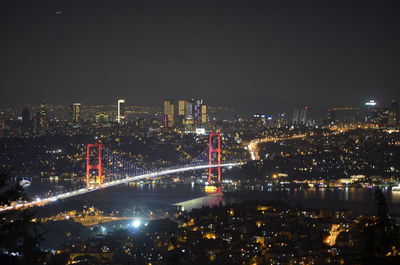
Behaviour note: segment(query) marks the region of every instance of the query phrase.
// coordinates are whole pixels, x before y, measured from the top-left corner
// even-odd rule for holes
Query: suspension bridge
[[[221,168],[229,168],[243,164],[242,162],[231,160],[222,160],[221,153],[221,134],[218,132],[215,133],[209,133],[209,136],[207,148],[197,157],[187,164],[166,168],[154,170],[147,170],[136,166],[132,163],[105,148],[102,142],[87,144],[86,157],[86,186],[78,189],[51,194],[44,198],[36,198],[35,200],[26,202],[13,202],[9,205],[1,206],[0,211],[24,209],[28,207],[39,206],[49,203],[103,189],[130,182],[162,176],[169,175],[198,170],[208,170],[208,184],[218,186],[221,182]],[[92,149],[97,150],[97,162],[91,164],[91,160]],[[97,171],[97,175],[92,175]]]

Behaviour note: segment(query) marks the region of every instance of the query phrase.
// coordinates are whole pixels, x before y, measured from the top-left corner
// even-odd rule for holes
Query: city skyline
[[[105,108],[107,113],[115,108],[118,123],[120,123],[118,118],[121,105],[121,120],[124,119],[125,106],[131,108],[146,108],[153,109],[154,111],[158,110],[160,114],[165,114],[166,110],[165,102],[169,102],[171,109],[166,112],[172,112],[171,118],[177,120],[172,122],[182,124],[181,116],[187,116],[187,108],[196,102],[203,102],[203,99],[195,99],[172,98],[166,99],[154,106],[138,105],[127,102],[123,99],[114,99],[114,101],[109,100],[108,104],[90,104],[77,102],[62,104],[55,102],[47,102],[43,100],[32,104],[22,105],[16,105],[0,108],[0,111],[3,111],[2,115],[9,113],[11,109],[14,113],[13,120],[24,116],[23,112],[26,110],[40,108],[40,105],[44,104],[55,107],[68,108],[72,116],[77,106],[79,107],[77,117],[72,119],[76,121],[81,119],[81,107],[98,108]],[[293,123],[299,123],[300,119],[298,116],[300,111],[303,109],[307,111],[306,116],[303,112],[302,124],[306,123],[306,117],[316,119],[324,119],[329,118],[331,111],[356,110],[360,110],[364,108],[371,108],[382,111],[388,110],[392,109],[394,105],[399,105],[398,101],[394,99],[387,102],[381,102],[374,99],[369,100],[354,102],[348,105],[338,104],[331,106],[324,106],[319,109],[315,109],[314,106],[297,104],[293,109],[289,109],[278,112],[274,112],[267,110],[256,112],[245,113],[238,111],[236,107],[219,106],[215,106],[198,103],[205,108],[199,112],[203,112],[202,120],[206,121],[206,106],[216,110],[222,110],[226,114],[217,119],[224,117],[230,119],[235,117],[248,118],[260,116],[279,117],[283,115],[289,118],[294,118]],[[21,115],[14,115],[21,109]],[[12,117],[8,115],[6,117]]]
[[[3,3],[0,11],[5,41],[1,43],[0,80],[2,90],[7,91],[0,100],[1,106],[10,106],[17,101],[22,105],[42,100],[66,104],[77,101],[92,104],[106,104],[110,97],[123,98],[135,105],[156,105],[166,98],[202,98],[211,104],[237,108],[239,112],[245,113],[290,111],[294,108],[309,105],[318,110],[335,106],[340,103],[345,106],[358,100],[363,101],[373,98],[380,102],[386,102],[400,98],[397,61],[400,57],[398,31],[400,20],[397,15],[398,3],[377,4],[373,1],[364,1],[360,4],[346,1],[326,2],[292,1],[266,2],[218,1],[187,2],[171,1],[167,5],[157,1],[114,4],[108,1],[84,2],[47,1],[39,3]]]

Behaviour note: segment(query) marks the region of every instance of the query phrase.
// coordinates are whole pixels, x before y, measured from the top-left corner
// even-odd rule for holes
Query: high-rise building
[[[79,123],[81,120],[81,103],[73,103],[71,106],[71,116],[72,114],[71,120],[75,123]]]
[[[300,110],[296,109],[295,108],[293,115],[292,124],[294,125],[298,125],[299,123]]]
[[[202,104],[201,107],[201,123],[203,124],[207,123],[207,109],[206,105]]]
[[[364,103],[363,114],[363,121],[369,123],[376,123],[378,118],[378,109],[377,102],[374,100],[370,100]]]
[[[332,124],[336,122],[336,108],[331,108],[327,110],[327,116],[324,124],[327,125]]]
[[[188,113],[188,101],[186,100],[179,100],[178,103],[178,121],[179,125],[184,125],[185,123],[186,118]]]
[[[117,105],[118,110],[116,111],[118,111],[117,116],[117,122],[119,123],[123,122],[122,121],[125,117],[125,100],[123,99],[119,99],[118,102],[118,107]]]
[[[304,107],[303,109],[295,109],[294,111],[292,123],[294,125],[307,125],[308,123],[308,111],[309,111],[308,107]]]
[[[290,122],[287,118],[286,114],[284,113],[280,113],[282,114],[278,114],[278,115],[275,122],[275,126],[278,128],[284,127],[289,124],[290,124]]]
[[[22,125],[24,129],[28,129],[31,128],[32,122],[31,124],[31,119],[30,110],[28,108],[24,108],[22,111]]]
[[[192,125],[203,124],[207,123],[207,108],[202,99],[193,99],[191,100],[180,100],[179,103],[179,107],[178,109],[179,113],[179,117],[183,117],[180,119],[182,120],[182,124],[187,125]]]
[[[336,123],[343,124],[348,124],[358,122],[360,119],[360,109],[356,107],[334,107],[336,108],[332,108],[328,109],[327,115],[327,119],[326,120],[328,124],[333,124],[331,123],[338,124]]]
[[[203,124],[207,123],[207,105],[203,104],[203,100],[199,99],[186,100],[180,99],[182,100],[178,100],[177,113],[177,124],[181,126],[184,125],[196,125]],[[175,123],[175,117],[174,102],[171,100],[166,100],[163,107],[164,113],[164,127],[172,127]]]
[[[193,104],[193,116],[194,124],[201,124],[202,116],[202,110],[203,100],[199,99],[195,99],[197,100],[192,100]]]
[[[42,132],[48,129],[48,119],[47,114],[46,105],[44,101],[42,101],[39,106],[39,108],[37,112],[36,122],[37,126],[36,127],[38,132]]]
[[[399,120],[399,103],[395,100],[393,100],[390,107],[389,112],[388,125],[394,126],[398,125],[400,121]]]
[[[180,116],[184,116],[186,115],[188,110],[187,109],[188,101],[186,100],[179,100],[178,103],[178,115]]]
[[[376,108],[374,112],[374,117],[368,122],[381,126],[385,126],[389,124],[391,112],[390,111],[388,108]]]
[[[192,100],[188,101],[187,102],[187,108],[185,118],[185,125],[190,125],[194,124],[194,101]]]
[[[174,104],[172,100],[164,100],[163,104],[164,122],[164,127],[166,128],[170,128],[174,126]]]

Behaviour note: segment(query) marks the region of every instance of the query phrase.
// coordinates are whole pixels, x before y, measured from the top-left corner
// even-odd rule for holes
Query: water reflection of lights
[[[392,191],[391,194],[392,199],[392,203],[400,203],[400,191]]]

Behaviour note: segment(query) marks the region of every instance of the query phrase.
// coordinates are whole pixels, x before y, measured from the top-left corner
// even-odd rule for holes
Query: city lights
[[[141,222],[140,220],[134,220],[132,223],[133,228],[135,228],[135,229],[140,227],[142,223]]]
[[[399,72],[400,46],[400,2],[362,1],[220,1],[60,1],[53,3],[46,1],[5,1],[0,10],[2,21],[0,100],[0,264],[118,264],[122,265],[139,264],[155,265],[172,264],[263,264],[286,265],[324,264],[328,265],[400,264],[400,76]]]

